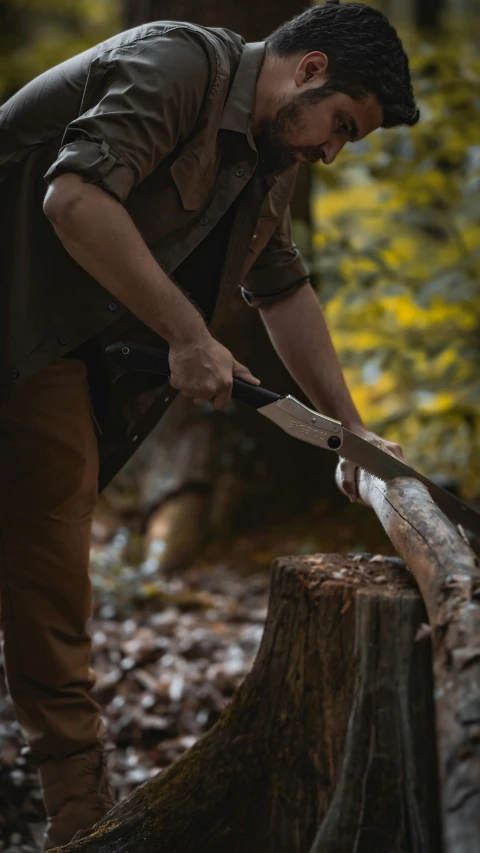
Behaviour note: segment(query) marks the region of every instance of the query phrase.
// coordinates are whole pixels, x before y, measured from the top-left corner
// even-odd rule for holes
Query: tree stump
[[[278,559],[274,565],[269,610],[262,643],[253,669],[215,727],[173,765],[142,786],[98,823],[92,833],[61,849],[73,853],[211,853],[309,853],[320,825],[314,849],[334,853],[438,853],[441,849],[430,639],[415,641],[419,627],[427,620],[423,601],[401,559],[364,556],[318,555]]]

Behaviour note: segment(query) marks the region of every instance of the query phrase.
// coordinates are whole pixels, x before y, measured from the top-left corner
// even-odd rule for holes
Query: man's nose
[[[332,164],[344,146],[345,142],[338,139],[334,139],[327,143],[323,148],[325,155],[323,162],[326,165]]]

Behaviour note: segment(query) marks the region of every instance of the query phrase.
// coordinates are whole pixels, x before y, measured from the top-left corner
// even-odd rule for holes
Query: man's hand
[[[359,500],[357,484],[357,475],[358,467],[352,462],[346,459],[340,458],[337,468],[337,474],[336,479],[340,489],[352,502]],[[381,438],[374,433],[365,429],[364,427],[359,426],[351,429],[352,432],[383,450],[395,456],[401,460],[406,461],[403,456],[402,449],[398,444],[387,441]]]
[[[254,377],[246,367],[235,360],[230,351],[217,341],[206,330],[196,340],[185,345],[170,345],[169,360],[171,373],[170,380],[171,386],[194,398],[196,405],[209,401],[219,410],[226,407],[230,399],[232,391],[233,375],[256,386],[261,381]]]

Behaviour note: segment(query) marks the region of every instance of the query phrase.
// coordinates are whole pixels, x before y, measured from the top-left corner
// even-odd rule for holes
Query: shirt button
[[[200,219],[200,225],[204,226],[208,224],[209,222],[209,221],[208,217],[204,216]]]
[[[117,306],[118,307],[116,302],[113,301],[109,303],[108,308],[110,311],[114,311],[117,310]]]
[[[238,168],[237,168],[235,173],[237,177],[242,177],[244,174],[244,169],[240,167]]]
[[[252,239],[255,240],[259,239],[258,238],[258,236],[256,233],[254,234]]]

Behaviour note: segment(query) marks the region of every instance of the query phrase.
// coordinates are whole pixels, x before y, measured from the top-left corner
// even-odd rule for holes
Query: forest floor
[[[323,551],[377,551],[391,553],[381,531],[373,525],[365,542],[365,512],[347,507],[344,518],[335,517],[335,548],[331,547],[332,524],[321,525],[328,538],[309,537],[308,531],[319,529],[316,520],[305,520],[297,530],[274,529],[229,543],[206,546],[188,569],[169,578],[160,576],[153,561],[134,562],[139,543],[128,528],[119,526],[109,544],[93,545],[91,574],[95,604],[89,629],[93,640],[92,663],[97,679],[93,694],[101,706],[108,733],[109,762],[113,783],[120,799],[174,761],[214,724],[251,668],[260,643],[268,604],[269,567],[275,556]],[[30,760],[7,692],[0,660],[0,852],[5,853],[32,853],[39,850],[44,826],[44,812],[35,769]]]

